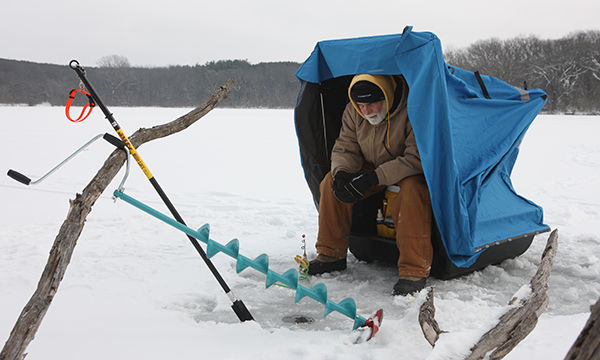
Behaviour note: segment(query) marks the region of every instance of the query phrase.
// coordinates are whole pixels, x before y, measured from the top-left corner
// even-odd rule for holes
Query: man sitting
[[[331,170],[320,183],[319,226],[316,247],[318,256],[310,262],[309,274],[315,275],[345,269],[349,234],[351,229],[353,203],[384,189],[388,185],[399,185],[399,194],[391,201],[391,214],[396,230],[396,241],[399,252],[398,266],[399,278],[393,289],[393,295],[406,295],[423,289],[430,271],[433,253],[431,238],[432,209],[428,188],[424,177],[419,154],[407,111],[408,86],[403,78],[381,75],[360,74],[353,77],[348,90],[349,102],[343,113],[341,130],[331,153]]]

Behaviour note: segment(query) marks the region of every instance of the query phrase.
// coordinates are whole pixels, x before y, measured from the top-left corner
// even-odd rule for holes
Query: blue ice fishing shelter
[[[353,75],[363,73],[404,76],[409,88],[407,107],[429,189],[436,223],[432,275],[442,278],[450,278],[523,253],[529,246],[535,234],[550,230],[543,222],[543,213],[540,207],[516,193],[511,183],[510,175],[519,151],[519,145],[532,121],[546,103],[547,95],[540,89],[527,90],[515,87],[496,78],[468,71],[446,64],[443,57],[440,40],[430,32],[414,32],[408,26],[402,34],[324,41],[318,42],[312,53],[295,74],[301,83],[295,110],[295,122],[305,176],[317,206],[320,197],[319,184],[330,168],[330,155],[341,126],[341,115],[348,101],[347,88]],[[350,249],[359,259],[372,260],[387,256],[395,247],[394,240],[377,238],[374,222],[378,198],[360,201],[354,208],[353,229],[350,239]]]

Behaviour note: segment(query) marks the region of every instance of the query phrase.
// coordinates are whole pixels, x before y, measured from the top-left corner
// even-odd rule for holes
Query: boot
[[[401,277],[394,286],[393,291],[393,296],[400,295],[404,296],[407,295],[412,294],[421,290],[425,287],[426,282],[426,278],[405,278]]]
[[[315,259],[309,262],[308,275],[316,275],[334,271],[346,270],[346,258],[338,259],[337,258],[319,254]]]

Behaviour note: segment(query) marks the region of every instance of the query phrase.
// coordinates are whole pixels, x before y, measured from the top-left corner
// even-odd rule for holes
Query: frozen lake
[[[60,288],[29,350],[28,359],[149,359],[215,357],[226,359],[248,358],[255,359],[387,359],[402,354],[408,359],[457,359],[493,324],[512,296],[536,271],[548,234],[539,235],[525,255],[450,282],[430,279],[428,285],[434,286],[438,323],[450,333],[442,335],[434,351],[425,340],[417,323],[418,307],[423,295],[393,298],[390,294],[396,275],[395,269],[361,263],[350,257],[348,271],[312,280],[326,284],[331,299],[355,298],[360,315],[367,316],[384,307],[385,319],[380,334],[368,344],[350,345],[352,321],[337,313],[322,319],[323,306],[307,298],[294,305],[294,292],[280,287],[264,288],[264,276],[250,269],[236,274],[234,260],[221,254],[212,259],[238,297],[250,308],[257,322],[239,324],[227,299],[184,235],[119,200],[115,204],[110,196],[122,178],[123,169],[92,209]],[[217,109],[183,132],[142,146],[139,153],[192,229],[210,222],[212,238],[223,243],[239,237],[241,253],[252,258],[267,252],[271,267],[282,272],[297,265],[292,258],[300,252],[300,235],[306,234],[309,257],[313,257],[318,218],[301,168],[292,110]],[[526,136],[512,178],[516,191],[544,208],[546,224],[559,229],[559,247],[550,282],[550,305],[534,332],[506,358],[511,359],[562,359],[589,316],[589,308],[600,296],[600,234],[600,162],[600,116],[538,116]],[[70,199],[87,184],[113,148],[100,140],[42,183],[28,188],[3,175],[0,179],[0,339],[6,340],[19,313],[34,291],[50,249],[67,212]],[[72,124],[65,119],[63,107],[1,107],[0,170],[16,169],[35,180],[95,135],[113,131],[98,109],[84,123]],[[173,120],[191,109],[155,108],[111,108],[117,120],[128,136],[138,129]],[[124,192],[166,213],[166,209],[135,163]],[[316,318],[311,325],[290,325],[281,318],[298,313]]]

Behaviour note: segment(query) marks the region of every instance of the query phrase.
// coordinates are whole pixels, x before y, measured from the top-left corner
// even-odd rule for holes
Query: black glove
[[[372,170],[361,174],[355,177],[345,186],[347,189],[353,196],[357,201],[363,198],[369,189],[374,186],[379,184],[379,180],[374,170]]]
[[[354,174],[343,171],[338,171],[335,176],[333,180],[332,189],[334,196],[339,200],[343,202],[351,203],[356,201],[359,199],[356,199],[352,192],[351,192],[346,188],[350,181],[354,178],[360,174]]]

